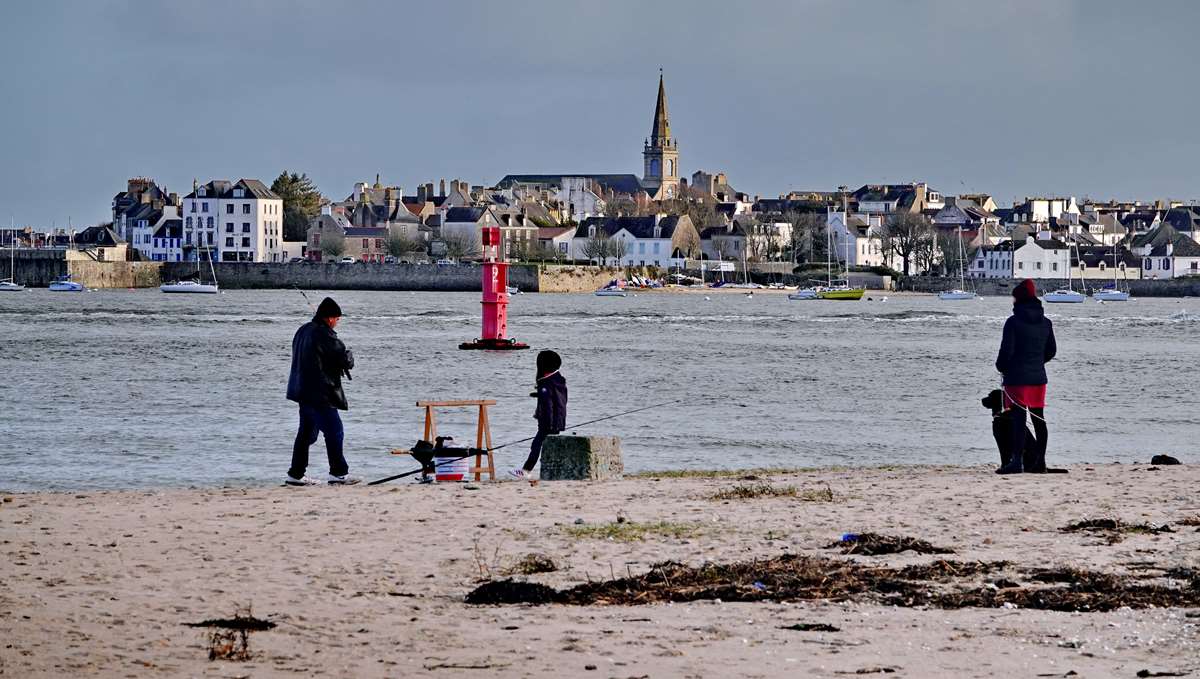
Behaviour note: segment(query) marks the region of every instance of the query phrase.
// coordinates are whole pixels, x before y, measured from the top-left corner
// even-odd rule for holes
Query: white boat
[[[1118,301],[1128,301],[1130,297],[1128,292],[1116,289],[1104,288],[1093,293],[1093,298],[1099,301],[1111,302]]]
[[[205,284],[195,281],[179,281],[177,282],[162,284],[159,289],[165,293],[184,293],[207,294],[216,294],[218,291],[218,286],[213,284]]]
[[[1043,297],[1044,301],[1051,303],[1082,303],[1086,298],[1083,293],[1069,289],[1061,289],[1046,293]]]
[[[83,284],[70,280],[71,276],[70,273],[57,278],[52,282],[48,286],[49,291],[58,292],[81,292],[86,290]]]
[[[960,288],[943,291],[938,294],[939,300],[948,301],[967,300],[976,299],[976,292],[966,290],[964,265],[965,255],[965,251],[962,239],[962,229],[960,224],[957,231],[958,237],[959,260],[960,278]]]
[[[24,286],[16,283],[14,279],[15,277],[15,226],[10,222],[10,233],[11,237],[9,249],[10,249],[10,257],[11,275],[12,277],[0,280],[0,292],[16,292],[25,290]]]
[[[938,298],[941,300],[968,300],[976,298],[976,293],[959,289],[950,289],[952,290],[943,291],[938,294]]]
[[[202,283],[197,280],[187,280],[165,283],[160,286],[160,291],[164,293],[205,294],[217,294],[219,290],[215,274],[215,269],[212,262],[212,254],[210,250],[208,259],[213,280],[211,284]],[[199,278],[200,272],[200,266],[199,253],[197,253],[197,278]]]
[[[817,288],[806,288],[804,289],[800,289],[787,295],[788,299],[794,301],[798,301],[815,300],[820,299]]]
[[[595,296],[618,297],[624,297],[628,295],[626,293],[622,288],[603,288],[595,291]]]
[[[507,294],[511,295],[522,294],[519,288],[514,286],[506,286],[506,290]]]

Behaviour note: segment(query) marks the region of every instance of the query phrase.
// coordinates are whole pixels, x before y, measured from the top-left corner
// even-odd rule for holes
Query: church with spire
[[[660,200],[677,197],[679,186],[678,150],[677,141],[672,138],[663,77],[661,69],[655,110],[650,137],[645,140],[643,149],[644,171],[641,184],[652,199]]]

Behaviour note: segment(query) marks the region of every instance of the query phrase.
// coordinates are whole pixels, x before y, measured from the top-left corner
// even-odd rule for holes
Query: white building
[[[884,213],[874,214],[850,214],[830,209],[827,214],[827,228],[830,234],[833,260],[844,262],[848,266],[872,267],[889,265],[885,258],[883,244],[879,235],[882,231],[886,217]]]
[[[1012,247],[1012,241],[1006,240],[993,245],[987,244],[978,248],[974,258],[969,265],[967,272],[967,277],[978,278],[1011,278],[1013,274]]]
[[[603,263],[625,266],[649,266],[666,267],[680,265],[689,254],[698,254],[701,246],[700,236],[687,215],[654,215],[636,217],[590,218],[579,226],[572,241],[572,258],[579,260],[595,259],[589,251],[588,241],[607,238],[613,245]]]
[[[183,200],[183,251],[185,260],[207,259],[211,256],[222,262],[275,262],[286,261],[283,254],[283,200],[257,179],[242,179],[235,183],[224,180],[214,180],[202,185],[197,185]]]
[[[1070,248],[1066,243],[1053,239],[1040,239],[1033,236],[1027,236],[1025,244],[1017,247],[1013,255],[1012,277],[1038,279],[1047,278],[1058,279],[1067,277],[1071,262]]]
[[[154,243],[157,234],[166,224],[179,221],[178,206],[168,204],[150,209],[140,210],[136,208],[122,215],[123,225],[123,231],[129,234],[129,243],[131,248],[137,251],[142,258],[154,261],[180,261],[175,259],[155,259],[153,255],[160,252]],[[142,204],[140,207],[149,207]]]
[[[599,194],[601,190],[598,184],[586,177],[574,177],[564,176],[556,197],[564,215],[569,215],[570,219],[576,222],[581,222],[590,217],[603,215],[606,203]]]
[[[183,220],[177,217],[161,223],[151,237],[148,248],[141,250],[143,256],[153,261],[164,262],[176,262],[183,261],[182,236],[182,230]]]
[[[1132,251],[1141,258],[1141,276],[1145,279],[1169,279],[1185,276],[1200,276],[1200,245],[1186,234],[1178,232],[1170,223],[1163,223],[1155,230],[1134,239]]]

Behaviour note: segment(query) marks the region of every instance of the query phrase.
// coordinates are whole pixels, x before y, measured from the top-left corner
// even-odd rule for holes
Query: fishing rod
[[[293,284],[293,288],[298,292],[299,292],[309,306],[311,311],[312,310],[316,311],[314,306],[307,296],[303,290],[298,287],[298,285]]]
[[[655,404],[567,426],[564,430],[569,429],[576,429],[600,422],[637,413],[681,402],[685,399],[676,399],[669,401]],[[465,459],[469,457],[495,451],[506,447],[533,440],[537,436],[532,436],[488,448],[468,448],[471,452],[462,456],[445,460],[432,466],[435,469]],[[410,471],[369,482],[365,485],[376,485],[417,474],[426,468],[422,467]]]

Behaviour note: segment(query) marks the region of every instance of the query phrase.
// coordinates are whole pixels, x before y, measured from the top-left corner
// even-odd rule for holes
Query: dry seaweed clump
[[[1081,520],[1058,529],[1062,532],[1090,532],[1105,538],[1109,545],[1121,542],[1128,534],[1152,534],[1171,533],[1175,532],[1168,523],[1157,526],[1146,524],[1127,524],[1116,519],[1107,518]]]
[[[209,660],[221,660],[244,661],[252,658],[249,641],[250,633],[256,631],[266,631],[274,628],[276,624],[270,620],[255,618],[252,614],[251,606],[239,609],[232,618],[210,619],[195,623],[183,623],[188,626],[209,628],[206,638]]]
[[[507,570],[508,574],[515,574],[528,575],[554,572],[558,570],[558,566],[550,556],[544,554],[530,553],[521,558],[509,568]]]
[[[900,568],[875,567],[851,561],[799,555],[785,555],[768,559],[719,564],[706,564],[694,567],[672,562],[660,563],[641,575],[583,584],[559,591],[544,585],[507,580],[487,583],[467,595],[468,604],[504,604],[635,605],[651,603],[714,600],[746,602],[815,600],[862,601],[905,607],[925,606],[945,609],[1015,607],[1075,612],[1108,611],[1119,608],[1190,607],[1200,606],[1200,590],[1193,582],[1181,587],[1137,582],[1127,577],[1072,569],[1057,571],[1047,569],[1016,571],[1016,577],[1028,579],[1029,584],[1010,582],[1003,587],[982,584],[979,577],[1014,570],[1010,563],[936,561],[930,564]]]
[[[568,526],[564,530],[567,536],[577,538],[603,539],[623,542],[642,541],[648,536],[654,536],[681,539],[692,538],[706,531],[702,524],[662,521],[645,523],[622,520],[614,522],[595,524],[583,524]]]
[[[794,498],[808,502],[833,502],[835,498],[833,492],[829,487],[806,489],[802,490],[792,485],[776,486],[765,482],[755,483],[738,484],[718,491],[708,498],[712,500],[719,501],[748,500],[762,498],[777,498],[781,497]]]
[[[844,554],[851,554],[868,556],[894,554],[909,551],[925,554],[953,554],[953,549],[938,547],[925,540],[903,536],[891,536],[867,532],[858,534],[850,533],[843,535],[842,539],[829,544],[825,549],[838,549]]]

